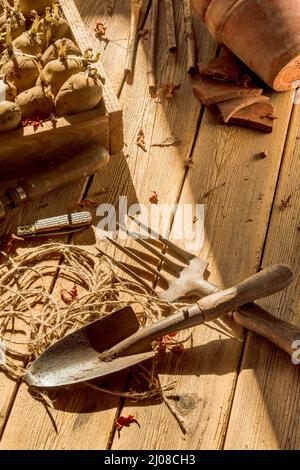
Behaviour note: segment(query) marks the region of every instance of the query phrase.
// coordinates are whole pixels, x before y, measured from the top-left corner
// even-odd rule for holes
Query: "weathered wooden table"
[[[107,15],[105,1],[77,0],[77,4],[92,35],[96,20],[106,24],[109,42],[103,42],[103,62],[124,108],[126,146],[123,153],[113,156],[107,170],[95,178],[90,186],[83,182],[62,190],[10,216],[6,222],[11,229],[18,223],[72,210],[83,196],[117,205],[119,195],[127,195],[130,202],[141,202],[150,205],[149,198],[153,190],[157,192],[161,203],[206,203],[205,242],[201,255],[208,260],[212,281],[222,286],[228,286],[255,272],[259,267],[278,262],[288,263],[295,271],[295,281],[288,290],[260,303],[276,315],[300,326],[299,283],[300,227],[299,209],[300,195],[300,108],[293,105],[290,93],[277,94],[272,97],[276,116],[273,135],[264,135],[247,130],[220,126],[212,115],[201,109],[191,90],[191,81],[186,72],[182,46],[177,60],[168,56],[164,47],[159,50],[158,67],[161,84],[171,83],[182,85],[174,100],[157,103],[149,96],[146,77],[147,36],[140,40],[133,84],[124,83],[123,72],[130,18],[129,1],[115,0],[114,16]],[[56,394],[53,413],[57,430],[42,404],[31,397],[25,384],[18,384],[0,374],[0,421],[2,449],[290,449],[300,447],[300,427],[299,410],[300,376],[299,367],[293,366],[289,357],[263,339],[247,333],[244,341],[236,341],[204,327],[194,329],[194,349],[167,359],[160,376],[163,384],[175,380],[174,405],[184,419],[187,433],[183,434],[178,424],[164,404],[156,400],[140,403],[125,401],[82,387]],[[215,54],[215,48],[199,21],[195,20],[200,59],[205,60]],[[136,416],[140,425],[124,429],[119,436],[115,433],[114,422],[119,414]],[[150,146],[172,135],[181,137],[182,146],[159,148]],[[135,145],[139,129],[144,129],[147,153]],[[75,237],[74,242],[88,245],[95,242],[88,234]],[[163,17],[159,27],[161,44],[167,40]],[[184,43],[183,27],[178,20],[178,32],[180,44]],[[177,19],[182,15],[181,0],[175,0]],[[145,30],[149,21],[147,13],[149,2],[145,1],[144,14]],[[263,150],[268,155],[263,160],[254,157]],[[189,157],[194,162],[188,169],[184,164]]]

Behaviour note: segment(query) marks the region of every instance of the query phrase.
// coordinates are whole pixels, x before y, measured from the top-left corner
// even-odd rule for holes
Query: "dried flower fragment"
[[[0,239],[0,251],[7,252],[5,253],[10,253],[14,245],[17,241],[24,241],[24,239],[13,234],[10,234],[5,236]]]
[[[151,197],[150,195],[149,202],[152,204],[158,204],[159,200],[158,195],[156,191],[153,191]]]
[[[115,424],[117,431],[120,432],[123,427],[129,427],[132,423],[136,423],[140,428],[140,426],[138,422],[134,416],[130,415],[126,417],[122,416],[121,416],[116,419]]]
[[[174,136],[170,136],[158,143],[152,144],[151,147],[163,147],[176,146],[180,146],[182,142],[181,141],[178,137]]]
[[[81,208],[88,207],[97,207],[99,204],[95,201],[91,199],[85,198],[87,199],[83,199],[79,204],[79,205]]]
[[[165,85],[158,88],[157,93],[157,98],[159,101],[165,98],[168,99],[173,99],[176,93],[181,87],[181,84],[175,85],[173,83],[169,83]]]
[[[142,129],[141,128],[137,135],[137,141],[136,139],[137,146],[141,148],[144,152],[147,152],[145,141],[145,137],[144,133]]]
[[[99,21],[97,21],[94,29],[95,35],[100,38],[103,38],[106,34],[107,27],[101,22]]]
[[[61,290],[61,299],[68,305],[72,303],[74,299],[75,299],[78,297],[78,293],[76,285],[74,285],[72,289],[69,291],[65,289]]]

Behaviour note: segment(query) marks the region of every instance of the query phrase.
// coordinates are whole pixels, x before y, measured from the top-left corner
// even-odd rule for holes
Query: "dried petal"
[[[78,293],[76,285],[74,285],[72,289],[69,291],[65,289],[61,290],[61,299],[68,305],[72,303],[74,299],[78,297]]]
[[[150,145],[152,146],[150,147],[162,147],[177,146],[181,145],[182,142],[181,141],[178,137],[174,136],[169,136],[171,137],[168,137],[162,141],[158,143]]]
[[[136,423],[139,427],[139,424],[135,417],[131,415],[130,415],[126,417],[122,416],[118,417],[115,422],[115,425],[118,431],[119,431],[124,427],[129,427],[132,423]]]
[[[149,200],[151,204],[158,204],[159,198],[158,200],[158,195],[154,190],[152,194],[149,199]]]
[[[148,152],[147,151],[145,143],[145,137],[144,133],[142,129],[140,129],[137,136],[137,140],[136,142],[138,147],[140,147],[144,152]]]

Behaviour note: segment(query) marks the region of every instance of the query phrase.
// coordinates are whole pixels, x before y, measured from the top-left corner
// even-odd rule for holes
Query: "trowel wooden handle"
[[[240,306],[275,293],[287,287],[293,281],[293,273],[289,267],[285,265],[273,265],[257,273],[238,285],[224,291],[220,291],[202,299],[198,303],[198,305],[203,312],[206,321],[210,321],[227,312],[235,309]]]
[[[289,285],[293,278],[293,274],[290,268],[285,265],[275,265],[267,268],[252,276],[241,283],[224,291],[220,291],[202,299],[196,304],[185,307],[174,314],[164,319],[157,322],[146,328],[140,330],[113,348],[109,351],[110,355],[117,355],[138,353],[147,350],[150,342],[161,336],[188,328],[213,320],[226,313],[237,308],[241,305],[246,304],[260,298],[273,294]]]
[[[289,354],[292,355],[294,351],[293,346],[294,341],[300,340],[300,329],[295,326],[275,317],[267,311],[255,303],[248,303],[248,304],[240,306],[238,310],[233,313],[234,320],[241,326],[262,336],[270,341]],[[197,284],[197,288],[202,295],[210,295],[220,290],[217,286],[207,281],[200,279]]]
[[[109,162],[109,156],[108,152],[105,148],[98,145],[93,145],[77,154],[72,156],[53,167],[44,171],[39,175],[21,182],[20,185],[27,197],[27,200],[36,200],[47,193],[67,184],[74,182],[82,178],[87,177],[95,173],[104,165]]]

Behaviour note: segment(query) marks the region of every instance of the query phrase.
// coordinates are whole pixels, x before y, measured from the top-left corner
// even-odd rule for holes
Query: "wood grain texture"
[[[266,136],[250,131],[218,125],[215,117],[206,111],[200,128],[193,154],[193,164],[186,178],[179,203],[205,203],[205,243],[194,250],[209,262],[210,280],[221,287],[231,285],[259,269],[266,233],[292,106],[290,96],[281,94],[272,96],[276,114],[281,118],[276,122],[273,136]],[[136,416],[141,426],[139,430],[133,426],[114,440],[113,449],[214,449],[219,449],[223,447],[242,351],[242,343],[204,327],[193,329],[193,349],[179,356],[168,354],[161,367],[160,378],[163,385],[170,383],[176,378],[176,386],[171,401],[183,421],[187,431],[184,435],[168,409],[162,404],[154,402],[149,406],[140,406],[127,402],[121,413],[125,416],[131,414]],[[267,151],[269,158],[257,160],[256,155],[263,150]]]
[[[118,99],[112,85],[102,64],[101,59],[95,65],[98,69],[105,80],[103,87],[103,98],[109,118],[109,148],[111,155],[122,150],[124,144],[123,133],[123,113]],[[60,3],[65,16],[71,28],[73,36],[81,51],[84,53],[84,51],[91,48],[95,52],[99,52],[97,41],[93,41],[91,35],[85,28],[85,26],[80,14],[74,2],[69,0],[61,0]]]
[[[23,176],[30,166],[32,171],[34,167],[40,169],[45,161],[55,163],[58,159],[72,154],[94,143],[104,146],[105,148],[109,148],[110,137],[109,130],[109,118],[102,106],[94,110],[65,118],[60,118],[56,121],[47,121],[35,131],[32,126],[16,130],[6,134],[0,134],[0,145],[1,149],[0,162],[0,181]],[[13,171],[12,170],[12,161],[14,162]]]
[[[194,148],[193,144],[199,125],[199,105],[192,95],[190,80],[185,73],[186,61],[182,47],[176,64],[160,47],[157,68],[160,86],[169,82],[182,85],[174,100],[156,103],[149,98],[146,73],[147,36],[140,41],[133,85],[125,85],[120,98],[125,112],[125,133],[126,151],[115,156],[103,173],[95,177],[87,196],[97,202],[118,205],[120,195],[128,195],[128,204],[139,202],[150,208],[149,196],[156,190],[161,203],[206,203],[205,246],[196,245],[194,251],[209,261],[211,280],[221,287],[227,287],[254,273],[260,265],[267,230],[272,237],[267,245],[264,262],[287,262],[294,266],[299,262],[295,253],[299,253],[298,240],[290,221],[299,215],[295,205],[279,213],[268,226],[291,109],[290,97],[284,93],[271,97],[279,119],[275,122],[273,136],[266,136],[250,131],[220,126],[212,115],[206,112]],[[112,445],[112,449],[191,449],[222,448],[225,441],[243,346],[240,342],[205,326],[193,330],[193,348],[180,355],[169,352],[159,366],[159,377],[163,385],[176,381],[175,389],[169,393],[169,402],[183,421],[187,434],[183,433],[164,403],[157,399],[139,403],[127,401],[122,409],[118,410],[119,400],[81,387],[75,390],[62,391],[55,395],[55,409],[53,413],[58,433],[42,405],[34,401],[23,384],[11,411],[1,442],[1,449],[103,449]],[[266,342],[251,336],[246,345],[246,352],[238,384],[239,402],[234,405],[226,443],[227,447],[280,447],[297,448],[299,431],[296,393],[298,389],[297,369],[291,372],[287,358]],[[76,0],[81,12],[85,12],[85,20],[92,32],[97,19],[108,25],[107,37],[126,45],[129,26],[128,2],[115,1],[115,14],[110,18],[105,11],[105,2]],[[73,207],[81,189],[76,184],[61,208],[62,192],[41,202],[50,204],[49,208],[37,209],[40,205],[30,206],[28,212],[11,215],[6,222],[12,228],[18,217],[29,222],[38,214],[38,218]],[[122,90],[125,49],[111,41],[105,50],[105,43],[101,44],[102,60],[112,79],[114,90]],[[262,304],[291,322],[296,318],[299,293],[294,283],[289,291]],[[215,51],[199,20],[195,20],[199,59],[203,61]],[[2,422],[6,419],[10,407],[12,383],[0,376],[0,390],[5,390],[0,403]],[[119,437],[113,433],[115,417],[119,414],[136,416],[141,427],[133,426],[122,430]],[[172,134],[183,141],[180,147],[150,147]],[[97,241],[92,231],[74,237],[74,243],[90,246]],[[292,178],[286,176],[282,193],[277,196],[277,205],[288,198],[290,187],[286,182]],[[135,144],[140,128],[145,132],[146,153]],[[296,178],[300,171],[288,163],[285,155],[283,170]],[[122,390],[126,386],[127,375],[113,382],[116,389]],[[193,163],[187,172],[184,163],[193,149]],[[182,11],[181,1],[175,0],[177,23]],[[166,32],[160,27],[159,44],[166,42]],[[108,243],[100,243],[103,250],[114,253]],[[180,26],[176,36],[184,43],[183,31]],[[293,295],[292,307],[287,306],[287,295]],[[296,143],[293,159],[297,160],[299,149]],[[256,158],[262,152],[267,152],[267,159]],[[94,212],[94,224],[100,221]],[[115,252],[117,259],[123,258],[119,252]],[[132,380],[130,386],[137,386]]]
[[[124,125],[126,148],[126,154],[121,153],[112,158],[107,168],[101,174],[96,176],[89,190],[87,197],[102,203],[109,203],[118,207],[120,195],[128,196],[128,204],[140,202],[150,207],[149,197],[154,189],[158,191],[161,202],[176,203],[185,174],[184,161],[188,158],[197,127],[199,112],[199,106],[192,94],[190,78],[186,73],[185,55],[182,49],[178,64],[165,55],[165,50],[160,49],[158,60],[158,70],[160,70],[160,86],[172,81],[182,87],[173,100],[157,103],[149,95],[146,70],[147,63],[146,38],[140,42],[133,85],[125,84],[120,100],[124,108]],[[79,389],[67,410],[63,391],[56,398],[56,411],[55,416],[60,432],[56,433],[44,409],[40,408],[34,424],[34,435],[25,431],[31,421],[35,405],[23,384],[22,391],[18,396],[2,439],[1,448],[41,448],[54,449],[73,448],[104,449],[109,445],[118,403],[115,398],[109,398],[100,392],[95,396],[95,392],[84,389]],[[214,52],[214,47],[199,21],[197,25],[199,47],[201,43],[203,60]],[[150,145],[160,142],[172,134],[179,136],[182,142],[181,146],[159,149]],[[93,233],[89,232],[73,238],[76,244],[92,245],[96,241]],[[142,127],[145,133],[147,152],[139,148],[136,143],[137,134]],[[73,433],[73,426],[76,421],[81,423],[80,432],[76,438]],[[160,41],[166,41],[162,15],[160,34]],[[126,382],[126,377],[114,386],[118,390],[122,390]],[[89,401],[93,404],[97,413],[87,411]],[[181,2],[177,0],[178,24],[181,13]],[[183,41],[184,31],[182,23],[179,33]],[[169,184],[165,185],[165,175],[167,171],[169,175]],[[99,218],[94,213],[94,223],[98,224]],[[101,244],[102,249],[109,250],[106,245]],[[21,424],[19,412],[23,409]],[[120,253],[116,253],[117,260],[121,257]],[[101,20],[101,15],[94,16]],[[128,24],[126,14],[124,21]],[[19,429],[16,435],[17,422]]]
[[[300,380],[299,365],[293,365],[291,359],[260,338],[250,335],[247,342],[240,375],[237,385],[225,446],[226,449],[299,449],[300,443],[299,406]],[[300,196],[299,185],[300,177],[299,148],[300,130],[299,120],[300,114],[296,105],[290,125],[289,133],[270,223],[263,259],[263,265],[284,259],[293,268],[295,279],[292,285],[285,291],[261,302],[263,306],[270,309],[276,316],[300,326],[300,240],[299,235],[300,209]],[[290,197],[290,201],[285,208],[284,203]]]

